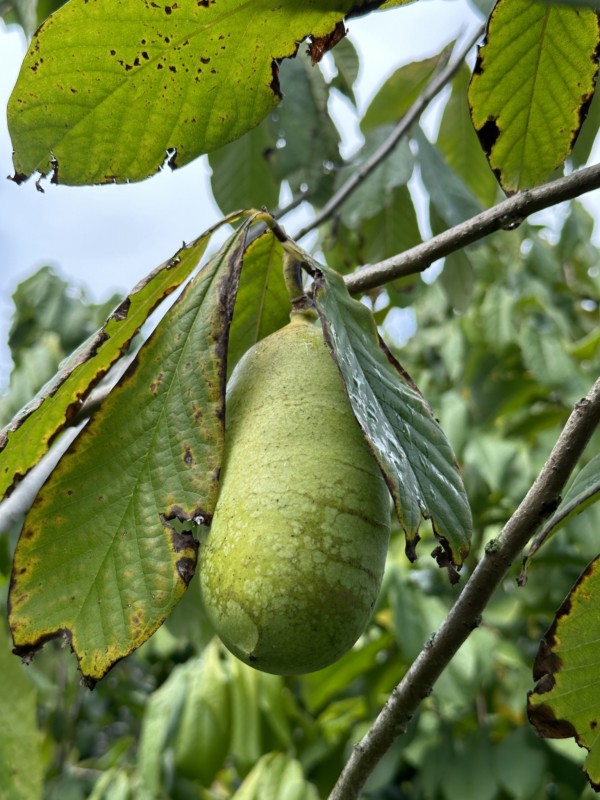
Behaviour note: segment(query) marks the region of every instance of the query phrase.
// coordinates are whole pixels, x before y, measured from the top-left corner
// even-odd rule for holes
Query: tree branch
[[[484,555],[444,622],[431,641],[427,643],[389,699],[367,734],[355,748],[328,800],[356,800],[371,772],[396,738],[406,730],[406,726],[421,702],[430,692],[435,682],[472,631],[480,624],[481,615],[496,589],[535,530],[556,508],[560,500],[560,494],[600,420],[600,378],[585,398],[577,403],[555,447],[532,487],[497,539],[486,546]]]
[[[355,272],[345,278],[346,286],[351,293],[362,293],[395,279],[424,271],[435,261],[479,240],[500,229],[513,230],[530,214],[574,198],[600,187],[600,165],[595,165],[537,188],[523,191],[482,213],[446,231],[424,243],[393,257]]]
[[[311,222],[300,230],[296,236],[292,237],[297,241],[329,219],[337,209],[348,197],[375,169],[390,153],[418,119],[430,103],[458,72],[466,56],[484,33],[486,25],[483,25],[460,52],[457,58],[432,77],[427,86],[382,145],[365,163],[331,198]]]

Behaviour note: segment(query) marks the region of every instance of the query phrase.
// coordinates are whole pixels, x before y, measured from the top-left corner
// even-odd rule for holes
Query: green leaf
[[[279,144],[272,154],[270,162],[275,175],[281,180],[287,180],[293,194],[297,194],[304,183],[312,201],[325,202],[321,196],[324,191],[328,200],[333,179],[324,166],[327,161],[337,165],[341,160],[339,151],[340,135],[328,112],[329,88],[320,69],[313,68],[307,55],[300,50],[295,59],[284,61],[280,68],[280,77],[287,92],[278,108],[267,118],[273,137]],[[335,53],[345,40],[341,41],[333,51]]]
[[[11,654],[10,639],[4,620],[0,620],[0,672],[3,688],[0,692],[0,800],[42,800],[43,769],[37,720],[36,697],[37,693],[34,686],[24,673],[19,661]]]
[[[321,710],[334,696],[347,689],[353,681],[362,676],[377,665],[376,657],[378,653],[390,646],[393,640],[391,634],[385,633],[378,638],[350,651],[335,663],[324,669],[304,676],[302,686],[303,698],[311,713]]]
[[[596,355],[600,341],[600,326],[598,326],[583,337],[568,347],[569,351],[575,358],[583,360],[585,359],[590,360]]]
[[[543,784],[547,767],[547,760],[541,748],[533,746],[529,739],[533,737],[526,728],[522,727],[514,730],[504,737],[493,753],[494,763],[494,773],[499,784],[516,800],[529,800],[539,792]]]
[[[290,301],[283,277],[283,248],[272,232],[268,231],[256,239],[248,246],[244,255],[244,266],[241,276],[229,338],[228,353],[228,374],[230,375],[237,363],[248,349],[264,338],[287,324],[291,308]]]
[[[461,750],[456,747],[457,742],[453,743],[456,749],[449,763],[442,784],[446,800],[454,800],[459,797],[463,800],[493,800],[497,794],[498,789],[492,767],[492,750],[488,732],[484,727],[473,732],[467,737]]]
[[[91,685],[105,675],[114,663],[141,645],[163,622],[181,597],[195,570],[198,545],[189,531],[177,533],[167,520],[210,522],[216,501],[223,448],[226,363],[226,345],[240,271],[247,221],[188,285],[179,300],[165,316],[115,388],[70,447],[39,494],[26,519],[16,551],[10,597],[10,621],[17,652],[28,658],[50,639],[64,636],[76,653],[84,680]]]
[[[260,210],[263,205],[273,209],[278,203],[281,183],[274,178],[268,162],[276,144],[265,121],[235,141],[211,153],[209,157],[209,164],[212,170],[211,186],[215,200],[223,215],[239,209],[255,208]]]
[[[142,781],[153,797],[159,797],[163,784],[163,771],[164,763],[163,754],[167,746],[173,743],[181,719],[187,688],[187,674],[189,670],[189,664],[176,666],[162,686],[151,695],[147,704],[143,718],[138,757],[138,769]]]
[[[451,95],[446,105],[440,125],[440,130],[437,141],[437,146],[449,167],[457,174],[485,208],[493,206],[497,191],[497,182],[478,143],[478,139],[471,120],[468,99],[468,88],[471,77],[471,73],[466,63],[459,72],[453,83]]]
[[[481,204],[474,196],[458,175],[448,166],[439,150],[432,144],[419,125],[416,130],[415,137],[418,144],[419,152],[418,157],[422,179],[431,201],[439,215],[448,227],[453,227],[482,212],[483,208]]]
[[[541,383],[549,386],[564,387],[575,374],[575,365],[566,353],[564,348],[553,326],[549,331],[546,326],[539,327],[533,319],[529,319],[522,325],[519,337],[525,363],[533,376]]]
[[[498,0],[490,19],[486,44],[480,49],[469,92],[472,119],[491,166],[507,195],[542,184],[569,155],[584,118],[586,105],[593,97],[598,66],[596,51],[600,40],[599,21],[593,10],[523,0]]]
[[[600,721],[600,691],[598,681],[598,670],[600,662],[600,555],[588,565],[555,615],[554,621],[541,643],[534,664],[533,678],[538,682],[534,690],[528,694],[528,715],[539,736],[546,738],[575,738],[578,744],[589,751],[583,769],[594,789],[600,789],[600,740],[598,736]]]
[[[259,704],[259,673],[232,656],[229,660],[230,669],[232,677],[231,692],[232,728],[231,752],[237,771],[245,776],[262,755],[262,745],[261,722]]]
[[[441,565],[461,565],[468,551],[472,526],[471,512],[455,457],[445,435],[416,386],[379,338],[372,314],[363,304],[351,298],[340,275],[327,267],[319,265],[316,280],[316,301],[326,339],[333,351],[354,412],[381,468],[394,499],[398,518],[405,532],[407,553],[414,560],[421,516],[431,518],[436,534],[444,541],[445,552],[439,547],[438,557]]]
[[[376,263],[416,246],[422,242],[415,209],[408,187],[404,185],[392,190],[389,201],[379,213],[364,222],[361,229],[361,233],[363,240],[363,255],[366,263]]]
[[[525,561],[524,566],[530,561],[546,539],[553,535],[562,527],[600,499],[600,455],[596,455],[578,474],[569,488],[558,508],[537,534]]]
[[[9,103],[9,127],[14,149],[15,179],[20,182],[33,173],[53,174],[52,181],[71,185],[139,181],[156,173],[167,160],[172,168],[179,167],[240,137],[266,117],[281,99],[277,60],[295,55],[299,42],[312,35],[315,48],[323,54],[335,41],[335,33],[345,15],[367,4],[341,0],[333,8],[313,2],[301,10],[296,0],[284,0],[278,7],[264,0],[248,3],[237,0],[212,1],[180,0],[176,3],[140,3],[135,0],[107,0],[89,5],[86,0],[71,0],[40,27],[34,36]]]
[[[473,294],[475,282],[475,273],[467,248],[454,252],[445,257],[443,270],[440,276],[440,282],[452,308],[460,312],[466,311],[470,306]],[[430,198],[430,223],[433,235],[437,235],[445,231],[448,227],[437,211],[436,207]]]
[[[233,796],[232,800],[319,800],[319,796],[314,786],[306,781],[300,763],[281,753],[269,753],[262,757],[256,764],[237,791]]]
[[[376,167],[373,171],[350,195],[341,208],[341,219],[343,224],[351,229],[359,225],[360,221],[374,216],[391,202],[393,190],[406,184],[411,178],[414,166],[414,159],[408,140],[402,139],[383,162]],[[384,127],[376,130],[369,134],[364,145],[348,164],[341,169],[336,184],[336,189],[342,187],[354,174],[379,148],[391,133],[391,127]]]
[[[56,436],[76,413],[85,397],[116,361],[125,354],[133,337],[154,309],[187,278],[199,262],[207,247],[213,232],[226,223],[235,221],[236,216],[221,221],[191,243],[181,248],[169,261],[157,268],[135,286],[128,296],[108,318],[104,326],[79,347],[62,365],[60,370],[18,414],[7,428],[0,432],[0,499],[11,492],[15,485],[43,456]]]
[[[369,105],[360,123],[361,130],[365,135],[368,131],[384,125],[394,124],[407,112],[419,96],[433,75],[442,56],[446,52],[445,48],[440,54],[419,62],[414,62],[398,69],[388,78]]]
[[[360,66],[358,54],[354,45],[347,37],[344,37],[332,51],[333,59],[338,72],[331,82],[331,87],[335,88],[350,100],[356,108],[356,99],[352,88],[358,77]]]
[[[175,764],[179,773],[188,779],[197,780],[205,787],[210,787],[217,773],[222,767],[229,748],[230,738],[230,712],[229,681],[219,657],[221,645],[215,638],[202,653],[202,659],[192,663],[187,675],[186,697],[175,744]]]

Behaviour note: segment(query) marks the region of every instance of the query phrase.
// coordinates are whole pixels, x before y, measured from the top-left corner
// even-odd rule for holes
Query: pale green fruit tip
[[[255,345],[238,364],[228,385],[226,444],[216,514],[199,547],[201,593],[210,621],[226,647],[244,663],[266,672],[292,676],[322,669],[337,660],[354,645],[367,624],[379,592],[389,539],[390,525],[389,493],[377,464],[359,428],[321,330],[304,315],[296,313],[289,325]]]

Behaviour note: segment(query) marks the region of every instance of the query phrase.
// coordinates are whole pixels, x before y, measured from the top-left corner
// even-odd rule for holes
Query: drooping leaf
[[[600,790],[600,742],[598,731],[600,724],[600,690],[598,682],[598,671],[600,663],[600,555],[588,565],[555,615],[554,621],[541,643],[534,664],[533,678],[538,682],[535,688],[528,696],[528,716],[540,737],[558,739],[574,737],[579,745],[590,751],[582,767],[595,790]]]
[[[471,303],[475,281],[474,269],[467,249],[463,249],[454,252],[445,257],[444,267],[439,279],[450,304],[453,308],[460,312],[466,311]],[[437,235],[447,230],[448,226],[439,214],[433,202],[430,198],[430,224],[433,235]]]
[[[135,0],[106,0],[102,4],[72,0],[42,25],[33,38],[9,103],[9,126],[14,148],[15,179],[20,182],[34,172],[51,173],[55,182],[73,185],[141,180],[157,172],[167,159],[172,167],[179,167],[234,140],[258,124],[281,100],[277,60],[295,55],[299,43],[311,35],[316,61],[341,38],[344,16],[366,4],[343,0],[325,8],[314,1],[308,6],[289,0],[275,7],[265,0],[252,2],[180,0],[176,3],[140,3]]]
[[[138,770],[142,784],[151,793],[151,797],[159,797],[163,786],[164,752],[168,746],[172,746],[180,723],[186,697],[189,664],[176,666],[166,681],[150,697],[144,713],[138,757]]]
[[[260,209],[264,205],[272,210],[277,204],[280,192],[280,182],[274,178],[268,162],[275,145],[267,121],[263,122],[235,141],[211,153],[209,157],[209,164],[212,170],[211,186],[215,200],[223,214],[231,213],[237,209],[252,208]]]
[[[361,228],[361,232],[363,239],[363,255],[366,263],[376,263],[416,246],[422,242],[415,209],[408,187],[404,185],[396,188],[391,192],[390,201],[379,213],[364,222]]]
[[[419,125],[415,136],[419,150],[418,158],[422,179],[431,201],[439,215],[447,226],[452,227],[482,212],[483,207],[458,175],[447,164],[437,147],[431,143]]]
[[[277,109],[267,119],[274,138],[279,144],[271,155],[270,162],[275,176],[280,180],[287,180],[293,194],[297,194],[302,188],[309,193],[312,202],[321,203],[330,197],[333,180],[330,169],[342,160],[339,151],[340,135],[328,112],[329,88],[320,69],[312,68],[310,59],[301,49],[294,60],[284,60],[280,68],[280,75],[286,94]],[[333,52],[344,43],[343,39]],[[326,169],[324,165],[330,163],[330,167]]]
[[[42,800],[43,767],[37,719],[36,698],[37,693],[33,684],[23,672],[23,668],[10,651],[10,639],[5,621],[0,619],[0,674],[2,678],[2,688],[0,694],[0,800]]]
[[[198,545],[189,531],[179,534],[168,521],[210,522],[215,505],[224,439],[224,414],[227,341],[248,223],[244,223],[188,286],[143,347],[119,383],[67,451],[38,496],[25,521],[14,559],[9,618],[17,652],[27,658],[49,640],[63,635],[77,655],[84,680],[92,686],[120,659],[142,644],[162,624],[184,592],[195,570]]]
[[[440,126],[440,130],[436,144],[448,165],[462,180],[484,207],[488,208],[494,204],[497,191],[497,182],[478,143],[478,139],[471,120],[468,99],[468,88],[471,76],[470,70],[465,63],[453,81],[452,92],[444,110]]]
[[[306,781],[300,763],[281,753],[267,753],[258,761],[234,795],[232,800],[282,800],[286,798],[293,800],[318,800],[319,796],[314,786]]]
[[[268,231],[249,244],[244,256],[244,268],[242,273],[230,332],[228,354],[228,374],[232,372],[237,363],[247,350],[259,341],[287,324],[291,308],[289,297],[283,277],[283,248],[272,232]]]
[[[579,472],[563,498],[558,508],[537,534],[524,562],[525,567],[544,542],[566,524],[600,499],[600,455],[597,455]]]
[[[358,77],[360,65],[359,61],[359,57],[355,47],[346,36],[332,51],[334,62],[338,72],[331,82],[331,87],[337,89],[351,101],[354,106],[356,106],[356,99],[352,88]]]
[[[350,229],[354,228],[364,219],[368,219],[374,216],[392,201],[393,190],[406,184],[411,178],[414,166],[414,158],[407,139],[402,139],[394,149],[350,195],[341,208],[341,218],[344,225]],[[353,175],[375,152],[387,138],[392,129],[388,126],[376,130],[369,134],[365,144],[348,165],[341,169],[336,182],[336,188],[341,188]]]
[[[406,535],[408,556],[414,560],[421,516],[430,517],[443,546],[436,553],[440,566],[461,565],[468,551],[472,526],[471,512],[456,460],[448,440],[414,384],[378,337],[376,325],[371,313],[363,304],[351,298],[340,275],[326,266],[319,266],[316,281],[316,303],[322,322],[325,336],[336,358],[354,413],[376,457],[392,493],[398,517]]]
[[[186,698],[175,742],[175,764],[180,774],[191,780],[198,780],[206,787],[210,787],[227,754],[230,740],[230,709],[229,680],[219,658],[220,643],[215,638],[202,653],[202,659],[192,664],[187,674]]]
[[[213,232],[227,222],[235,222],[236,216],[223,220],[190,244],[183,247],[167,262],[157,268],[135,286],[128,296],[108,318],[104,326],[79,347],[62,365],[60,370],[17,415],[6,429],[0,432],[0,499],[12,490],[15,484],[40,460],[56,436],[76,413],[85,397],[116,361],[124,355],[132,339],[153,310],[188,277],[199,262],[207,247]]]
[[[398,69],[388,78],[369,105],[361,121],[360,126],[363,133],[381,126],[396,123],[410,108],[419,96],[433,75],[445,50],[439,54],[419,62],[414,62]]]
[[[521,189],[537,186],[546,180],[570,153],[593,96],[598,65],[596,52],[600,41],[600,29],[597,16],[589,9],[547,4],[528,0],[499,0],[490,18],[486,43],[480,50],[469,91],[472,119],[489,162],[505,192],[510,195]]]
[[[440,280],[451,306],[459,312],[465,312],[471,304],[475,282],[475,275],[472,263],[464,249],[446,256]]]

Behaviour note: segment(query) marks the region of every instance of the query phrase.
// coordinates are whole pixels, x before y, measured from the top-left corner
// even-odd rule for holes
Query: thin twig
[[[460,68],[465,58],[486,30],[483,24],[460,52],[457,58],[436,74],[432,78],[419,97],[399,122],[390,135],[377,151],[364,164],[333,196],[311,222],[300,230],[293,238],[297,241],[329,219],[337,209],[392,151],[411,127],[420,117],[429,104],[452,79]]]
[[[465,640],[480,623],[482,614],[493,594],[534,531],[557,507],[562,489],[600,421],[600,379],[598,379],[587,396],[576,405],[555,447],[532,487],[497,539],[486,546],[484,555],[458,599],[434,637],[429,641],[397,687],[366,735],[355,748],[328,800],[356,800],[371,772],[396,738],[406,730],[407,723]]]
[[[529,215],[594,190],[600,188],[600,165],[594,165],[537,188],[523,191],[482,213],[446,231],[424,243],[383,261],[360,270],[345,278],[346,286],[351,293],[363,293],[398,278],[424,271],[435,261],[479,240],[499,229],[513,230]]]

